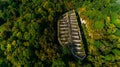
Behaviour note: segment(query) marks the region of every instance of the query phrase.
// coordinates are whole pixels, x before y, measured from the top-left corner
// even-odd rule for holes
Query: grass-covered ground
[[[91,1],[83,0],[0,0],[0,67],[52,67],[102,67],[119,67],[120,65],[120,12],[119,1],[117,1],[118,3],[114,0],[89,0]],[[66,12],[73,9],[75,9],[78,13],[81,18],[86,21],[86,24],[81,24],[81,25],[83,29],[85,39],[82,40],[85,41],[85,47],[87,56],[86,57],[83,61],[76,59],[70,54],[69,53],[66,48],[62,48],[57,39],[57,22],[59,17]]]

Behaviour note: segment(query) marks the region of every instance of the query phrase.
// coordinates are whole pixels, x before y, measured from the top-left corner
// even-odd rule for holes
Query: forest
[[[0,67],[120,67],[120,0],[0,0]],[[85,59],[84,60],[80,60],[73,57],[66,48],[62,48],[57,39],[57,22],[60,16],[64,14],[64,13],[73,9],[77,12],[82,19],[86,21],[86,23],[81,25],[83,29],[84,34],[84,38],[83,41],[85,41],[85,48],[84,46],[87,55]]]

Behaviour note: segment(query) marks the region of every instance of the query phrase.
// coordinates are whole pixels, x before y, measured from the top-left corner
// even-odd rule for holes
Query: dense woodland
[[[0,67],[120,67],[120,6],[119,1],[113,0],[0,0]],[[84,45],[85,45],[86,52],[87,56],[84,60],[80,60],[73,57],[66,48],[62,48],[57,39],[57,22],[60,16],[66,12],[73,9],[75,9],[77,13],[78,12],[79,16],[87,22],[86,24],[81,24],[84,33],[84,37],[83,41],[85,41]]]

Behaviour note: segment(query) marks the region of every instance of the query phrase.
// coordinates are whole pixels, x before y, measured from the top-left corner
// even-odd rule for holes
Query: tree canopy
[[[0,0],[0,67],[42,67],[48,66],[57,67],[74,67],[78,66],[87,67],[97,67],[104,66],[111,67],[120,66],[120,58],[119,54],[120,50],[120,13],[119,0],[118,1],[114,0]],[[82,24],[83,29],[85,34],[86,44],[84,45],[86,45],[85,49],[87,49],[87,57],[82,61],[77,59],[77,60],[72,56],[69,53],[66,48],[61,48],[61,47],[57,40],[57,22],[60,16],[66,12],[73,9],[75,9],[79,14],[81,18],[85,19],[87,23],[86,26]]]

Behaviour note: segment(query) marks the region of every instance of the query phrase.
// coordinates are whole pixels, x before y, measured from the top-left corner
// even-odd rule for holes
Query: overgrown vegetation
[[[91,1],[83,0],[54,0],[4,0],[0,0],[0,67],[42,67],[46,66],[59,67],[74,67],[78,66],[89,67],[98,67],[102,66],[106,67],[107,66],[109,67],[120,66],[120,59],[119,55],[120,49],[120,13],[120,9],[119,5],[115,3],[117,1],[113,0],[100,0],[102,1],[96,0],[89,0]],[[57,40],[57,22],[59,17],[64,13],[70,10],[72,9],[76,9],[76,10],[84,20],[88,22],[84,25],[82,25],[87,43],[85,48],[89,50],[87,52],[87,57],[83,61],[76,59],[68,53],[70,53],[64,48],[62,48]]]
[[[87,61],[92,62],[88,64],[95,66],[96,67],[118,67],[120,66],[119,62],[120,62],[119,52],[120,52],[119,46],[120,40],[119,42],[120,37],[119,34],[120,36],[120,31],[118,30],[120,30],[119,26],[120,18],[119,19],[120,15],[119,13],[120,9],[120,5],[115,3],[117,2],[116,1],[110,0],[104,0],[100,1],[94,0],[92,2],[88,1],[85,2],[82,7],[80,7],[78,11],[81,16],[81,18],[83,18],[86,22],[86,24],[82,24],[83,29],[84,27],[85,37],[87,41],[87,48],[88,50],[87,55],[88,53],[87,57]]]

